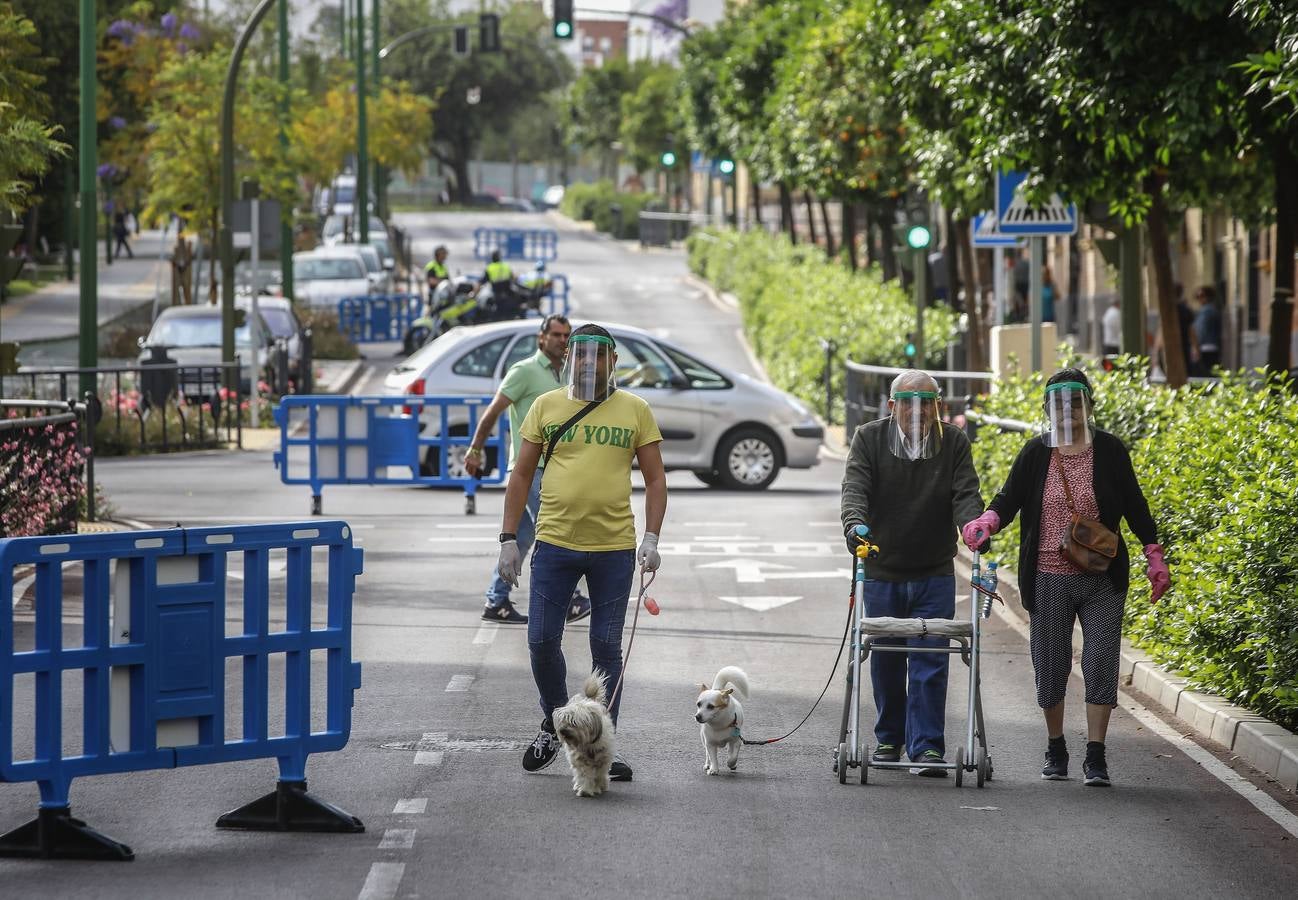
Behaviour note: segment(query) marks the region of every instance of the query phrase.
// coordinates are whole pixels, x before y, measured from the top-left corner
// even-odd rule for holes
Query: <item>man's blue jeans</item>
[[[538,467],[533,477],[527,497],[525,509],[517,528],[517,541],[521,559],[525,558],[535,539],[536,524],[539,516],[541,478],[544,470]],[[488,609],[497,609],[509,601],[511,586],[493,568],[493,579],[486,593],[486,605]]]
[[[616,724],[621,695],[611,696],[622,672],[622,635],[635,566],[635,551],[630,549],[598,552],[575,551],[537,540],[532,557],[528,633],[531,664],[543,714],[549,720],[554,709],[566,704],[569,697],[566,681],[566,665],[561,645],[570,599],[579,579],[585,575],[591,600],[590,645],[593,664],[606,678],[612,719]]]
[[[949,658],[947,654],[925,653],[906,654],[884,651],[870,654],[873,693],[877,714],[875,734],[878,743],[905,747],[911,761],[930,748],[945,756],[944,727]],[[866,580],[864,589],[866,615],[905,618],[950,618],[954,616],[955,580],[953,574],[904,582]],[[947,638],[908,638],[876,641],[876,644],[919,646],[949,646]]]

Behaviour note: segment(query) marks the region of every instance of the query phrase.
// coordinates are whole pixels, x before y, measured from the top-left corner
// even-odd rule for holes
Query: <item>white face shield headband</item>
[[[615,346],[611,339],[600,335],[581,334],[570,337],[563,378],[566,385],[569,399],[586,402],[605,398],[616,389],[614,360]]]
[[[1062,382],[1048,386],[1045,393],[1045,407],[1046,419],[1043,437],[1048,447],[1084,448],[1092,443],[1094,431],[1093,413],[1089,390],[1081,382]]]
[[[939,412],[940,395],[934,391],[917,390],[896,391],[892,396],[892,423],[889,429],[889,450],[899,458],[912,461],[933,458],[940,451],[942,435],[942,424]]]

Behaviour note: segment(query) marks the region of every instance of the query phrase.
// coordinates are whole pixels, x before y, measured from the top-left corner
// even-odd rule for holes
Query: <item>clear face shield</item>
[[[1045,443],[1050,447],[1086,447],[1092,443],[1094,428],[1090,395],[1085,386],[1078,382],[1063,382],[1047,386],[1045,396],[1046,424],[1044,434]]]
[[[939,412],[940,397],[936,391],[897,391],[892,396],[892,423],[889,429],[889,448],[894,455],[905,460],[918,460],[932,458],[940,451],[942,436],[942,424]]]
[[[569,399],[585,402],[589,402],[606,397],[615,390],[614,342],[610,339],[599,335],[582,334],[572,336],[569,342],[564,374]]]

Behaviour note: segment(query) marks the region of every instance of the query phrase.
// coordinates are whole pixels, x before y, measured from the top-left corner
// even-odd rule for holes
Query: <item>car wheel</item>
[[[696,471],[693,473],[698,480],[709,487],[717,487],[721,485],[721,476],[715,471],[709,470],[707,471]]]
[[[451,448],[448,452],[448,477],[459,479],[468,479],[468,474],[464,462],[468,447],[463,444]],[[440,477],[440,455],[436,447],[429,447],[420,466],[420,474],[427,477]],[[479,478],[490,477],[495,473],[498,460],[498,452],[496,447],[487,447],[485,453],[485,467]],[[454,437],[468,437],[467,426],[459,425],[451,428],[450,434]]]
[[[767,488],[774,480],[780,468],[780,450],[777,443],[770,433],[756,428],[742,428],[728,435],[719,446],[716,457],[716,471],[723,486],[738,490],[759,490]]]

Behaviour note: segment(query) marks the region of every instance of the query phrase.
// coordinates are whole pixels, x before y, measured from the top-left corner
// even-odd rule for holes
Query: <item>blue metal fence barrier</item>
[[[313,515],[322,514],[322,489],[327,485],[410,485],[464,488],[467,515],[476,513],[476,489],[480,485],[503,483],[509,443],[508,415],[502,415],[484,445],[486,477],[470,477],[463,467],[464,456],[483,411],[491,403],[491,397],[427,396],[354,396],[296,395],[283,398],[274,414],[281,431],[281,449],[273,455],[283,483],[311,485]]]
[[[553,274],[549,276],[551,283],[550,291],[546,294],[545,299],[547,306],[547,315],[559,314],[570,316],[570,296],[569,283],[565,274]]]
[[[218,828],[363,832],[360,820],[306,793],[305,765],[308,754],[342,749],[350,735],[353,692],[360,687],[360,666],[351,656],[352,597],[363,560],[344,521],[316,522],[197,528],[0,540],[0,782],[37,781],[40,791],[39,818],[0,837],[1,857],[132,859],[131,849],[70,817],[69,790],[74,777],[276,757],[280,778],[275,791],[217,819]],[[34,621],[15,613],[14,585],[31,577]],[[325,696],[324,721],[312,718],[313,673]],[[271,702],[270,680],[282,659],[283,704]],[[327,599],[324,621],[313,621],[312,599],[322,589]],[[82,619],[81,637],[65,627],[64,616]],[[64,591],[79,580],[80,610]],[[271,555],[283,553],[284,571],[271,571]],[[14,690],[23,676],[34,681],[34,692]],[[237,720],[227,722],[227,699],[240,710]],[[282,708],[282,735],[272,732]],[[227,683],[227,668],[243,677]],[[241,681],[242,692],[226,693]]]
[[[503,260],[539,260],[552,261],[557,259],[558,234],[554,229],[531,229],[479,227],[474,230],[474,258],[487,261],[493,252],[498,250]]]
[[[354,343],[368,343],[403,340],[406,332],[415,319],[420,316],[422,301],[418,294],[398,294],[354,296],[341,299],[338,305],[339,329]]]

